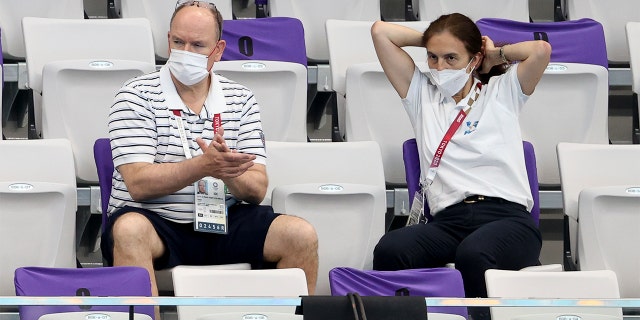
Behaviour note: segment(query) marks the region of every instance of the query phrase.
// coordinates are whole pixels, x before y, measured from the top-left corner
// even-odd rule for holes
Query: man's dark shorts
[[[228,235],[194,231],[192,223],[176,223],[163,218],[149,210],[127,206],[115,212],[109,217],[101,242],[102,254],[109,266],[113,265],[113,239],[111,234],[113,223],[120,216],[128,212],[136,212],[145,216],[152,224],[165,245],[166,249],[165,254],[154,261],[154,268],[158,270],[169,268],[179,265],[205,265],[243,263],[250,263],[253,269],[270,268],[274,266],[263,261],[263,249],[267,232],[272,222],[279,214],[274,213],[272,207],[249,204],[237,204],[230,207],[228,213]]]

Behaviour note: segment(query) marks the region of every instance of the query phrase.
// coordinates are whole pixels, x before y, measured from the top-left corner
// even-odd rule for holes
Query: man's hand
[[[197,137],[196,141],[203,151],[202,157],[206,160],[204,169],[210,176],[221,179],[234,178],[241,175],[254,165],[253,161],[257,157],[254,155],[240,153],[228,147],[223,137],[224,130],[221,126],[215,134],[211,143],[207,146],[203,139]]]

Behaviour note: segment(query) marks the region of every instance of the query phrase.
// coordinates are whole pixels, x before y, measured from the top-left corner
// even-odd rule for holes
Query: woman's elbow
[[[548,63],[550,60],[551,53],[552,51],[552,47],[550,43],[546,41],[540,40],[539,40],[535,42],[536,44],[534,52],[538,58],[539,59]]]

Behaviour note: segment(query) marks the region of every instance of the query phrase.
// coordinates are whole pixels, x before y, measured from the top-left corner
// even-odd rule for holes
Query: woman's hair
[[[462,42],[469,54],[473,55],[481,51],[482,47],[482,37],[480,31],[475,23],[471,19],[464,15],[459,13],[453,13],[441,16],[431,23],[422,35],[422,42],[425,46],[429,39],[435,35],[447,31]],[[486,84],[492,76],[505,73],[510,64],[507,63],[494,66],[488,73],[481,74],[479,71],[477,74],[481,82]],[[478,72],[483,66],[479,66],[477,70]]]

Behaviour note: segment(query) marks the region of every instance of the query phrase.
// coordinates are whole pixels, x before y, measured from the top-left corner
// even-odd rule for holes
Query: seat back
[[[404,141],[402,148],[403,159],[407,184],[409,195],[409,207],[411,207],[414,195],[420,188],[420,174],[421,172],[419,154],[415,138]],[[527,141],[523,141],[524,159],[530,188],[534,203],[530,214],[537,224],[539,223],[540,209],[539,192],[539,188],[536,163],[536,152],[532,144]],[[429,213],[428,205],[429,204],[425,203],[425,213]]]
[[[0,241],[5,244],[0,251],[0,295],[7,296],[14,295],[13,284],[13,275],[16,268],[25,266],[74,267],[76,263],[75,236],[77,201],[76,186],[71,145],[67,140],[59,139],[45,140],[0,140],[0,235]]]
[[[0,85],[0,139],[4,139],[3,130],[3,125],[2,120],[4,116],[3,115],[4,110],[3,109],[3,104],[2,93],[4,85],[4,79],[3,66],[1,62],[0,64],[0,80],[2,80],[2,85]],[[2,59],[2,57],[0,53],[0,62]],[[0,50],[1,48],[1,38],[0,40]]]
[[[529,7],[529,0],[506,0],[492,1],[490,6],[481,1],[467,0],[417,0],[417,9],[419,20],[433,21],[443,14],[448,14],[456,12],[464,14],[474,21],[483,18],[491,17],[500,18],[505,18],[513,20],[527,22],[530,20]]]
[[[402,142],[415,136],[409,117],[404,109],[400,98],[386,77],[379,62],[352,65],[347,70],[347,92],[345,122],[345,141],[376,141],[380,146],[383,159],[384,175],[386,184],[396,186],[406,184],[401,149]],[[417,65],[423,70],[427,70],[428,66],[424,62]],[[393,125],[393,130],[389,130],[389,125]]]
[[[529,141],[536,147],[537,163],[540,184],[547,186],[560,186],[560,180],[557,161],[556,146],[559,142],[568,142],[609,144],[608,125],[608,71],[601,66],[582,64],[559,63],[549,65],[543,75],[534,92],[523,109],[519,118],[523,139]],[[548,116],[553,113],[553,117]]]
[[[193,266],[177,266],[172,270],[175,293],[176,296],[242,297],[295,297],[308,294],[308,290],[304,271],[298,268],[253,270],[215,270]],[[231,312],[257,313],[262,312],[278,312],[294,314],[296,308],[292,306],[177,306],[179,320],[197,319],[212,314]]]
[[[298,63],[290,62],[259,60],[237,60],[235,61],[221,61],[214,64],[213,70],[217,73],[248,87],[253,92],[260,107],[260,118],[266,139],[277,141],[292,141],[307,142],[307,136],[306,120],[307,116],[307,71],[304,65]]]
[[[29,86],[34,92],[34,113],[36,130],[39,135],[42,129],[43,69],[46,64],[54,61],[91,59],[95,61],[93,67],[106,68],[110,65],[103,61],[120,60],[127,60],[155,64],[152,38],[149,21],[143,18],[121,19],[90,19],[86,20],[70,19],[59,19],[24,17],[23,24],[28,72]],[[71,48],[60,43],[82,43],[82,46],[75,46]],[[86,101],[87,106],[93,101]],[[106,118],[98,120],[104,122]]]
[[[640,206],[640,178],[634,185],[605,186],[585,188],[579,193],[578,208],[580,216],[578,231],[578,241],[577,245],[579,261],[581,270],[596,270],[605,269],[614,271],[618,277],[621,297],[626,298],[640,298],[640,288],[634,280],[640,278],[640,261],[629,247],[621,244],[634,243],[640,240],[640,234],[637,226],[640,225],[640,218],[638,214]]]
[[[583,18],[590,18],[599,22],[603,25],[606,42],[608,60],[613,63],[621,63],[625,64],[629,62],[629,48],[626,41],[624,29],[627,22],[632,21],[640,21],[640,2],[632,0],[616,0],[605,2],[594,0],[565,0],[566,6],[566,15],[569,20],[575,20]]]
[[[378,63],[370,32],[373,21],[338,20],[332,19],[326,21],[326,30],[330,57],[329,62],[331,73],[332,88],[336,93],[338,128],[341,136],[345,135],[345,139],[354,141],[371,140],[370,134],[361,130],[368,130],[368,125],[373,125],[366,122],[361,122],[363,118],[350,118],[347,114],[352,112],[354,107],[347,101],[352,96],[347,94],[347,69],[355,64],[370,63]],[[372,101],[384,97],[385,102],[391,100],[399,103],[400,99],[394,90],[390,91],[385,88],[391,88],[390,84],[383,84],[383,88],[379,93],[375,90],[366,89],[368,95],[356,97],[357,103],[364,103],[363,98]],[[385,103],[381,102],[375,104],[357,105],[356,116],[361,117],[362,106],[367,113],[382,112],[389,115],[385,110],[395,110]],[[417,63],[422,63],[426,61],[426,49],[422,47],[406,47],[402,48],[409,53]],[[409,22],[393,22],[423,32],[428,27],[429,21],[411,21]],[[384,154],[384,143],[379,141]],[[395,179],[387,176],[387,181]],[[378,107],[383,110],[370,110]],[[363,90],[361,86],[354,90]],[[382,80],[388,82],[385,76]],[[388,164],[385,160],[385,170]]]
[[[344,20],[328,19],[326,22],[326,30],[329,54],[329,61],[331,72],[333,89],[343,97],[346,92],[346,74],[348,67],[354,64],[379,62],[376,54],[371,35],[371,27],[375,21]],[[426,49],[423,47],[404,47],[403,49],[412,56],[416,62],[422,62],[426,61]],[[429,21],[409,21],[405,22],[393,22],[419,31],[424,32],[429,25]]]
[[[465,298],[465,294],[462,277],[459,271],[453,268],[431,268],[390,271],[362,270],[344,267],[333,268],[329,273],[331,292],[333,296],[343,296],[349,293],[356,292],[363,296],[389,296],[408,295],[413,296],[436,297]],[[431,313],[440,313],[457,314],[467,319],[467,307],[441,307],[427,306],[427,311]]]
[[[93,184],[98,183],[94,158],[91,151],[95,140],[108,135],[108,114],[114,98],[119,88],[129,79],[155,70],[155,65],[149,62],[109,59],[97,61],[93,59],[80,59],[49,62],[44,67],[42,76],[43,80],[42,112],[43,116],[42,129],[42,137],[46,139],[55,138],[64,138],[69,139],[72,145],[76,167],[76,176],[79,182]]]
[[[626,33],[627,43],[629,47],[629,61],[632,78],[632,89],[634,97],[633,103],[634,105],[632,120],[634,121],[633,125],[634,131],[633,143],[640,143],[640,94],[639,96],[640,90],[640,22],[628,22],[626,25]]]
[[[100,138],[95,141],[93,149],[94,157],[100,190],[100,207],[102,215],[102,231],[103,233],[107,222],[107,216],[112,186],[112,182],[114,167],[112,156],[112,152],[109,138]]]
[[[313,1],[279,0],[270,0],[269,5],[270,15],[273,17],[295,17],[301,20],[304,27],[305,35],[306,54],[308,59],[323,62],[329,62],[329,53],[325,28],[325,21],[333,19],[373,21],[381,19],[380,8],[380,2],[376,0],[353,0],[349,1],[337,0]]]
[[[382,161],[377,143],[373,141],[333,143],[305,143],[268,141],[267,146],[269,186],[265,203],[271,203],[275,211],[287,213],[301,217],[309,222],[315,227],[319,241],[319,267],[316,294],[329,294],[328,272],[335,267],[342,266],[363,269],[371,269],[373,249],[384,232],[385,226],[386,200]]]
[[[609,86],[607,69],[608,65],[604,31],[600,23],[590,19],[571,21],[543,23],[529,23],[498,19],[480,19],[477,24],[483,34],[490,36],[494,42],[504,44],[537,39],[548,41],[552,46],[551,62],[519,117],[523,139],[531,142],[536,148],[539,182],[542,186],[558,188],[560,182],[555,151],[557,142],[608,143],[608,98]]]
[[[586,18],[571,21],[551,22],[537,22],[533,23],[496,18],[481,18],[476,23],[482,34],[488,36],[498,45],[514,43],[530,40],[544,40],[552,44],[551,62],[590,64],[600,65],[608,69],[607,48],[603,26],[600,22]]]
[[[582,224],[582,215],[578,205],[581,192],[587,188],[624,185],[635,185],[639,184],[640,170],[638,163],[640,151],[637,145],[584,144],[580,143],[558,143],[557,150],[562,192],[563,210],[568,219],[570,249],[574,261],[582,268],[581,258],[577,249],[578,240],[578,223]],[[617,232],[616,239],[620,239],[619,237],[626,234]],[[613,223],[618,219],[612,219],[607,223]],[[617,240],[617,246],[621,243]]]
[[[614,299],[621,298],[615,273],[609,270],[589,271],[556,272],[519,271],[489,269],[485,273],[488,297],[492,298],[539,299],[549,298],[598,299]],[[590,319],[592,315],[598,315],[594,319],[622,319],[622,308],[590,307],[580,307],[491,307],[491,319],[496,320],[525,319],[555,319],[562,315],[575,315],[584,319]]]
[[[146,296],[151,296],[151,284],[148,272],[144,268],[127,266],[119,267],[91,268],[53,268],[31,267],[18,268],[15,272],[15,291],[18,296]],[[126,306],[44,306],[21,306],[19,310],[21,320],[37,320],[45,314],[65,312],[77,312],[81,313],[88,312],[103,312],[107,313],[112,312],[128,313],[130,307]],[[134,306],[134,312],[147,315],[150,319],[154,318],[153,306]]]
[[[265,17],[267,18],[252,19],[228,20],[224,22],[222,35],[222,39],[226,41],[226,46],[222,58],[223,61],[232,60],[266,60],[292,62],[300,64],[306,67],[307,63],[305,41],[303,25],[301,21],[295,18],[289,17]]]
[[[53,18],[76,19],[80,20],[84,18],[84,7],[83,0],[71,0],[55,1],[26,0],[22,1],[0,1],[0,31],[3,44],[2,49],[4,59],[8,59],[24,61],[26,56],[22,24],[23,17],[40,17]],[[57,43],[57,47],[69,47],[60,44],[72,42],[66,41]]]
[[[120,0],[122,18],[147,18],[150,22],[151,30],[153,34],[153,42],[156,59],[160,61],[166,61],[169,56],[168,40],[167,35],[169,31],[171,18],[176,6],[176,1],[172,0]],[[220,0],[215,2],[216,7],[219,11],[224,19],[233,19],[232,0]]]

